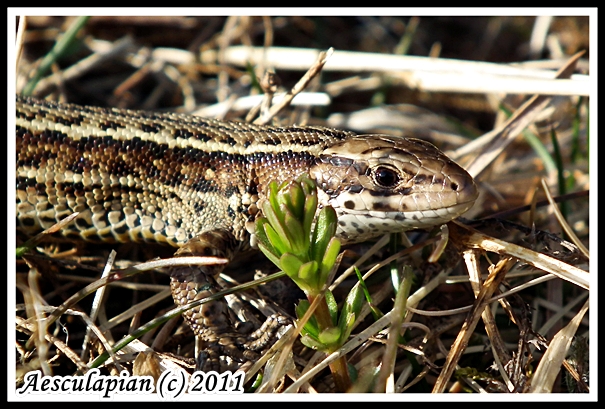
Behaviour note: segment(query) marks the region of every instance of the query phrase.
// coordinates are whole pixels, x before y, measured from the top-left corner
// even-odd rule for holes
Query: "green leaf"
[[[303,228],[305,232],[306,236],[308,236],[310,241],[312,223],[315,219],[315,215],[317,208],[318,200],[316,190],[312,190],[313,194],[307,194],[304,206],[303,224]]]
[[[281,238],[280,242],[282,242],[287,245],[288,249],[291,248],[291,244],[283,224],[283,216],[280,211],[273,208],[267,200],[263,204],[263,213],[265,217],[269,222],[269,223],[274,230]],[[277,243],[273,242],[273,245],[277,247]],[[271,241],[272,239],[270,236],[269,238]]]
[[[276,251],[276,255],[278,256],[287,252],[290,250],[290,244],[287,240],[287,237],[283,237],[276,232],[270,223],[263,224],[265,234],[270,242],[273,246]]]
[[[298,319],[301,319],[308,310],[310,306],[310,302],[307,300],[300,300],[299,304],[297,305],[295,309],[296,315]]]
[[[281,256],[280,260],[280,264],[281,268],[290,278],[294,280],[298,283],[299,271],[303,263],[299,258],[294,255],[290,253],[286,253]]]
[[[344,309],[353,313],[357,316],[361,310],[363,303],[363,292],[361,286],[355,285],[350,291],[347,297],[343,306]]]
[[[285,229],[289,237],[291,245],[290,251],[297,255],[307,254],[309,245],[309,239],[305,237],[303,226],[300,220],[293,216],[290,211],[286,211],[284,223]]]
[[[288,208],[296,219],[301,220],[303,219],[304,208],[305,202],[305,195],[303,189],[299,183],[291,183],[287,188],[282,191],[285,197],[285,202]]]
[[[318,339],[323,345],[329,346],[338,345],[341,334],[340,328],[336,327],[330,327],[320,332]]]
[[[324,296],[332,321],[333,325],[337,325],[336,324],[338,320],[338,305],[336,301],[332,292],[328,290],[327,289]]]
[[[330,205],[321,209],[318,215],[318,225],[321,229],[326,231],[321,234],[328,237],[331,237],[335,235],[337,224],[337,216],[335,211]]]
[[[314,289],[313,284],[300,277],[302,268],[303,272],[307,268],[304,264],[299,258],[294,255],[290,253],[285,253],[280,260],[282,270],[284,271],[305,294],[313,293]]]
[[[259,248],[268,259],[279,268],[281,269],[281,263],[280,258],[278,254],[273,252],[273,249],[270,249],[262,243],[260,242],[259,241],[258,246]]]
[[[359,282],[364,294],[366,301],[370,307],[373,316],[376,321],[381,318],[384,314],[373,304],[371,296],[366,284],[361,273],[355,265],[355,272],[358,278]]]
[[[319,334],[319,325],[315,316],[313,314],[308,321],[304,325],[301,332],[303,334],[308,334],[316,339]],[[299,320],[305,315],[307,311],[310,306],[309,300],[300,300],[299,304],[296,307],[296,315]]]
[[[267,195],[269,206],[274,209],[279,209],[278,195],[278,191],[279,189],[276,182],[272,181],[273,182],[270,182],[268,191]],[[263,206],[263,211],[265,211],[265,206]]]
[[[363,302],[363,290],[360,285],[355,285],[348,294],[343,306],[342,311],[338,325],[341,330],[343,337],[342,342],[347,339],[351,332],[356,319],[360,312]]]
[[[316,350],[327,353],[329,351],[327,347],[318,340],[311,337],[311,336],[307,335],[303,335],[301,338],[301,343],[307,347]]]
[[[329,242],[327,247],[325,250],[320,266],[320,280],[324,283],[326,282],[339,254],[341,245],[339,240],[335,237],[332,237]]]
[[[268,223],[267,219],[263,217],[260,218],[255,221],[255,233],[258,240],[259,244],[262,244],[275,255],[279,256],[276,250],[268,238],[265,230],[264,225]]]
[[[338,327],[341,328],[341,339],[338,341],[342,344],[344,344],[352,331],[354,324],[356,320],[356,315],[352,313],[351,313],[343,315],[345,317],[342,321],[342,327],[340,326]]]
[[[307,196],[315,191],[316,193],[316,188],[314,180],[309,177],[308,174],[304,173],[297,178],[297,181],[301,186],[304,192]]]
[[[317,217],[313,238],[312,253],[311,258],[321,263],[327,246],[329,242],[336,232],[336,227],[337,219],[335,211],[332,207],[323,207],[320,211]]]
[[[296,307],[296,314],[299,319],[303,317],[303,316],[307,311],[310,306],[310,302],[307,300],[301,300],[297,306]]]
[[[298,277],[302,279],[314,287],[317,280],[316,274],[318,270],[318,263],[313,260],[302,265],[299,270]]]

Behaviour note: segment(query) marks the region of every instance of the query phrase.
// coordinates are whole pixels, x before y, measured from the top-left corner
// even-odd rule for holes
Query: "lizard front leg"
[[[237,329],[246,327],[233,320],[225,299],[218,299],[188,310],[183,313],[184,318],[195,334],[199,351],[196,352],[197,369],[206,371],[213,370],[221,372],[228,370],[236,370],[244,363],[258,359],[257,351],[271,344],[275,329],[284,323],[284,317],[271,315],[262,329],[249,334]],[[208,297],[222,289],[216,279],[222,271],[225,265],[208,265],[204,266],[192,266],[171,268],[171,289],[175,303],[180,306]],[[205,232],[194,238],[176,252],[174,256],[211,256],[232,259],[239,244],[232,234],[226,231],[219,230]]]

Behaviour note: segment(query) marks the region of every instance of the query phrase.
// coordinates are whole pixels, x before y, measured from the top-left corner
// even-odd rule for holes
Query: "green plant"
[[[259,239],[259,248],[274,264],[288,275],[306,294],[308,300],[301,300],[296,310],[299,321],[303,326],[301,330],[303,345],[330,354],[339,349],[347,340],[362,306],[363,292],[360,286],[354,286],[348,295],[340,311],[332,293],[326,289],[336,268],[341,243],[335,236],[337,225],[337,217],[333,208],[328,206],[318,209],[317,189],[314,182],[305,174],[294,181],[283,182],[279,187],[275,181],[270,184],[267,199],[261,206],[265,217],[259,219],[256,224],[256,233]],[[338,390],[345,391],[350,387],[350,382],[346,360],[342,357],[330,366]],[[306,322],[303,316],[313,313]]]

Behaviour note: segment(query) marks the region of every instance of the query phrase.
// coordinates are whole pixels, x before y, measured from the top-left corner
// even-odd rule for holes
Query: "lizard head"
[[[358,242],[384,234],[420,228],[426,228],[445,223],[459,216],[471,208],[478,195],[477,187],[472,177],[463,169],[430,143],[421,140],[380,135],[364,135],[339,142],[323,150],[310,168],[310,176],[317,181],[319,201],[322,205],[331,205],[339,216],[337,235],[343,243]]]

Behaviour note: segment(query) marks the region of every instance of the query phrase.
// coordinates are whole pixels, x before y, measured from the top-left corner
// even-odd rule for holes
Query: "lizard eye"
[[[377,166],[373,171],[373,178],[377,185],[386,188],[390,188],[395,186],[399,183],[400,179],[399,173],[394,169],[384,166]]]

